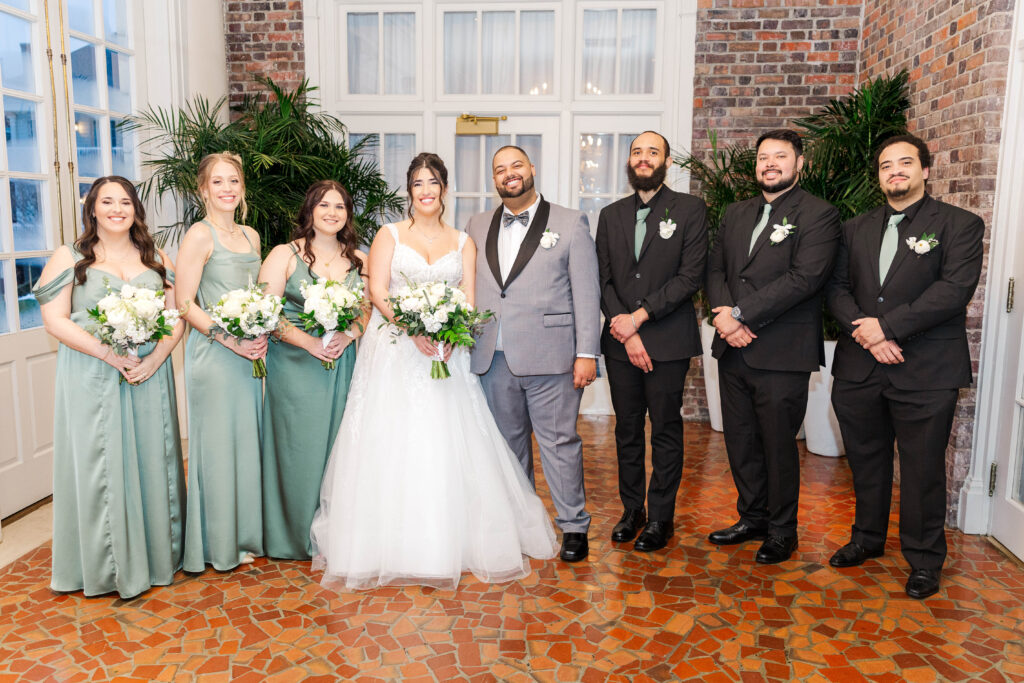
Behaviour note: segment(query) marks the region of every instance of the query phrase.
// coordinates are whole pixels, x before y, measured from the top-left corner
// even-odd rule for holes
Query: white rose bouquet
[[[137,356],[139,347],[151,341],[155,342],[164,337],[173,334],[173,330],[180,317],[178,309],[165,309],[165,294],[163,290],[156,290],[124,284],[119,291],[114,292],[106,281],[107,295],[100,299],[94,308],[86,310],[93,323],[89,329],[91,333],[120,356],[130,355]],[[120,381],[125,381],[122,375]]]
[[[342,283],[324,278],[318,278],[315,283],[311,284],[304,280],[300,282],[300,290],[305,300],[303,312],[297,316],[305,322],[304,330],[318,332],[321,336],[321,343],[325,349],[337,331],[346,331],[363,314],[365,302],[363,281],[360,277],[357,283],[350,287]],[[335,360],[321,362],[326,371],[335,369]],[[362,331],[362,324],[356,323]]]
[[[210,330],[211,335],[214,331],[220,331],[239,339],[254,339],[270,333],[278,327],[284,300],[278,296],[264,293],[265,284],[255,284],[250,280],[248,288],[228,291],[214,304],[207,309],[214,323]],[[265,361],[262,357],[252,360],[254,378],[265,378],[267,373]]]
[[[469,347],[474,344],[474,334],[482,324],[494,316],[491,311],[480,312],[470,306],[463,291],[442,281],[417,284],[409,284],[401,288],[394,297],[388,299],[393,311],[394,324],[410,336],[423,335],[437,344],[437,355],[431,365],[431,378],[444,379],[451,376],[443,355],[443,344]]]

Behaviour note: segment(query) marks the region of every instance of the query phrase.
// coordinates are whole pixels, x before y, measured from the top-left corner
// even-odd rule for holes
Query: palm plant
[[[225,124],[220,120],[225,101],[224,97],[213,104],[199,96],[176,112],[157,107],[146,110],[127,125],[142,130],[146,141],[159,151],[143,162],[154,172],[140,187],[142,198],[170,199],[178,204],[180,221],[161,227],[157,235],[161,244],[178,241],[185,230],[204,215],[204,208],[195,182],[201,157],[213,152],[230,151],[242,156],[245,171],[246,201],[250,211],[246,222],[258,231],[265,251],[287,240],[308,186],[321,179],[335,179],[347,188],[355,201],[354,223],[362,242],[370,243],[380,223],[403,208],[403,200],[389,188],[371,155],[364,154],[378,141],[371,135],[350,148],[344,144],[345,125],[332,115],[314,110],[315,100],[308,95],[316,89],[305,80],[292,91],[284,90],[267,77],[257,79],[274,95],[264,100],[249,96],[237,109],[238,118]]]

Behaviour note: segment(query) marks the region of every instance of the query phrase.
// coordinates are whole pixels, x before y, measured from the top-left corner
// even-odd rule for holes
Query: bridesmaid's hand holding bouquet
[[[180,315],[178,310],[165,308],[165,294],[163,290],[155,290],[144,287],[136,287],[126,283],[116,292],[110,288],[109,280],[104,280],[108,294],[99,300],[94,308],[86,310],[93,323],[88,330],[118,356],[137,356],[139,347],[151,341],[155,342],[172,334]],[[122,373],[120,383],[126,381]]]
[[[264,284],[255,284],[250,280],[248,288],[227,291],[215,304],[209,307],[208,312],[214,323],[209,332],[212,341],[214,331],[221,331],[239,340],[252,340],[268,334],[277,328],[283,306],[283,299],[278,296],[264,293]],[[265,378],[267,373],[265,360],[261,357],[252,360],[254,378]]]
[[[306,331],[318,332],[321,336],[322,346],[326,349],[337,331],[347,331],[354,322],[362,332],[362,325],[358,321],[364,312],[365,302],[363,281],[359,277],[357,284],[351,285],[319,277],[313,285],[304,280],[300,284],[300,290],[305,300],[303,313],[299,313],[299,318],[304,321]],[[335,369],[335,360],[325,360],[321,362],[326,371]]]

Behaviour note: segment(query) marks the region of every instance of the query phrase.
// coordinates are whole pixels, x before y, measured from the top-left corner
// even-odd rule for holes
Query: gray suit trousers
[[[582,440],[576,429],[576,421],[583,392],[574,388],[572,373],[516,376],[511,373],[502,351],[495,351],[490,369],[479,378],[488,403],[498,426],[533,484],[534,480],[531,431],[536,435],[544,474],[557,512],[556,524],[564,532],[587,533],[590,523],[590,515],[585,509],[586,499],[583,474]]]

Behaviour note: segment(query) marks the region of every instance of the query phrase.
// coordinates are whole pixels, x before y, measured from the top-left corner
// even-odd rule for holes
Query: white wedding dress
[[[465,570],[486,582],[504,582],[529,575],[530,563],[524,556],[551,558],[559,551],[553,528],[543,505],[495,424],[477,377],[469,371],[469,349],[457,348],[448,362],[451,378],[440,380],[430,378],[431,359],[421,353],[406,335],[399,335],[375,308],[359,347],[345,413],[326,468],[318,510],[312,523],[313,568],[325,571],[321,584],[333,588],[362,589],[391,584],[421,584],[454,590]],[[399,241],[396,227],[387,225],[396,243],[391,263],[390,286],[392,294],[408,280],[416,283],[441,280],[454,284],[462,279],[462,249],[468,236],[461,234],[458,248],[429,265],[417,251]]]

